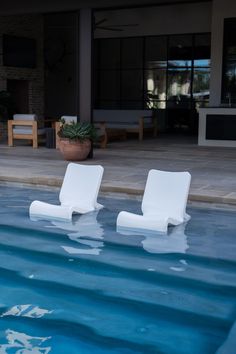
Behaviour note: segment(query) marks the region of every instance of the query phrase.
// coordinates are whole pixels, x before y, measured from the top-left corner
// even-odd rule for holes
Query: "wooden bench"
[[[126,139],[126,133],[134,133],[138,134],[139,140],[143,140],[144,132],[148,131],[152,132],[153,136],[157,136],[157,126],[156,119],[153,115],[153,112],[150,110],[93,110],[93,120],[94,124],[105,124],[107,136],[107,140],[108,139],[115,136]]]

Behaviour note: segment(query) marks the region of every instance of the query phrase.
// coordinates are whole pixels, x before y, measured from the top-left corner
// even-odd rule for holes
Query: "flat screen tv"
[[[15,36],[9,35],[4,34],[2,38],[2,42],[3,64],[5,66],[25,68],[36,68],[36,58],[37,54],[36,41],[35,39]]]

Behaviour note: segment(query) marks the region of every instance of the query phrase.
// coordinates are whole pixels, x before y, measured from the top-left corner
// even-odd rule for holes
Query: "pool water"
[[[98,212],[75,216],[72,223],[46,220],[34,221],[29,219],[28,210],[31,201],[35,199],[57,203],[58,193],[45,191],[1,186],[0,192],[0,353],[13,353],[26,354],[30,353],[81,354],[145,353],[182,354],[206,354],[214,353],[221,347],[218,353],[233,354],[236,346],[232,330],[236,315],[236,223],[235,212],[200,208],[189,208],[188,213],[193,217],[187,224],[170,228],[168,235],[138,234],[128,234],[116,231],[116,218],[120,209],[140,213],[140,201],[105,198],[98,200],[106,207]]]

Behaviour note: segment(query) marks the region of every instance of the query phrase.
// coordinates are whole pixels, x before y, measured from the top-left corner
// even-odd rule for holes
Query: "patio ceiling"
[[[51,12],[64,11],[75,10],[81,8],[90,8],[90,7],[98,9],[101,8],[108,8],[123,7],[149,5],[161,4],[182,3],[204,2],[208,2],[212,0],[111,0],[48,0],[10,0],[6,1],[0,1],[0,14],[4,15],[5,14],[33,13]]]

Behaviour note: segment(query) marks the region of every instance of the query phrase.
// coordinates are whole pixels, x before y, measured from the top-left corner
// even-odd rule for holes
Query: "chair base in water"
[[[164,215],[159,214],[145,215],[139,215],[131,213],[124,211],[119,213],[117,220],[117,227],[120,228],[128,229],[145,230],[163,233],[167,233],[169,223],[175,226],[187,221],[191,218],[187,213],[184,218],[175,218]]]
[[[86,213],[101,209],[103,207],[102,205],[97,203],[97,204],[95,208],[84,205],[79,206],[65,205],[55,205],[35,200],[30,206],[30,211],[29,209],[30,216],[37,219],[40,218],[45,218],[62,219],[71,220],[72,218],[73,213],[85,214]]]

